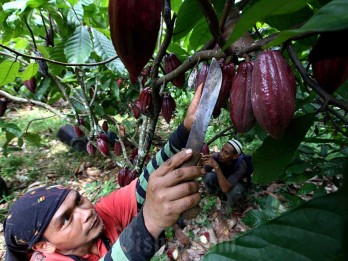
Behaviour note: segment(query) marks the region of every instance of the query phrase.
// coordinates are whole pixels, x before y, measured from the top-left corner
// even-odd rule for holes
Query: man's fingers
[[[175,169],[181,165],[186,161],[192,157],[192,149],[186,149],[179,152],[170,158],[161,165],[152,175],[160,176],[164,176],[168,173]]]
[[[183,198],[187,196],[192,195],[198,192],[200,187],[198,182],[190,181],[192,182],[187,182],[179,184],[175,186],[168,187],[167,189],[159,191],[158,194],[159,199],[161,202],[170,201],[174,201]]]
[[[183,182],[190,181],[203,176],[205,174],[204,173],[201,167],[195,166],[191,166],[187,167],[184,167],[176,169],[172,171],[165,176],[162,181],[164,186],[169,187],[170,187]]]
[[[195,193],[188,196],[184,197],[181,198],[171,202],[166,206],[168,213],[172,215],[179,214],[179,215],[185,211],[199,204],[201,197],[199,193]]]

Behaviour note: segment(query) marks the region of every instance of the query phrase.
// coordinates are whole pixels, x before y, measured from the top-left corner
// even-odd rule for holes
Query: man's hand
[[[204,166],[206,165],[214,169],[215,169],[219,168],[219,164],[209,155],[203,155],[201,159],[201,163],[203,167]]]
[[[203,86],[203,84],[200,84],[195,92],[194,96],[186,113],[186,115],[184,121],[184,126],[187,130],[191,130],[195,117],[196,112],[199,104],[202,92]]]
[[[192,181],[195,179],[202,176],[201,168],[197,166],[178,168],[182,163],[192,157],[192,149],[183,150],[169,159],[164,163],[150,176],[147,191],[146,199],[143,211],[145,225],[153,237],[157,238],[164,229],[174,224],[183,212],[197,205],[200,201],[199,186],[198,182]]]

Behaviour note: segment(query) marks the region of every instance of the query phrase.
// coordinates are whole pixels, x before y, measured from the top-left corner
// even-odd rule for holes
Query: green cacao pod
[[[251,94],[252,106],[255,117],[260,126],[274,138],[280,138],[293,118],[295,106],[295,95],[296,85],[295,78],[289,66],[279,51],[271,50],[265,50],[259,54],[254,64],[254,67],[252,73]]]
[[[234,63],[231,62],[227,64],[226,65],[225,61],[221,60],[220,65],[222,73],[222,82],[220,92],[212,114],[214,118],[216,118],[220,115],[221,111],[221,108],[225,108],[227,104],[230,94],[231,89],[235,74],[235,67]]]
[[[251,96],[251,88],[253,65],[253,61],[247,62],[241,62],[238,67],[236,76],[233,82],[232,88],[230,94],[230,116],[232,121],[236,128],[237,132],[244,133],[248,131],[255,125],[256,121],[253,111],[252,107]]]
[[[151,57],[154,51],[159,30],[162,7],[162,0],[110,0],[108,8],[110,29],[112,42],[119,57],[129,72],[132,83],[135,83],[142,70]]]
[[[319,85],[330,94],[337,90],[348,78],[348,50],[345,41],[342,40],[342,36],[346,35],[348,33],[348,29],[343,31],[327,32],[321,34],[317,40],[316,44],[310,53],[309,58],[309,62],[311,63],[313,75]]]
[[[179,59],[175,54],[171,53],[172,54],[167,54],[164,59],[164,64],[165,72],[168,73],[169,73],[174,70],[182,64],[182,63]],[[179,88],[181,88],[184,86],[185,80],[185,74],[180,74],[182,75],[179,75],[175,78],[172,81],[173,85]]]

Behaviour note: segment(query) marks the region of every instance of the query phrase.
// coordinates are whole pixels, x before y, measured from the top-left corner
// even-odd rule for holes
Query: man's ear
[[[234,154],[233,157],[234,160],[238,158],[240,156],[238,154]]]
[[[44,253],[54,253],[56,249],[56,247],[52,244],[50,242],[42,241],[37,243],[33,246],[33,250],[38,251]]]

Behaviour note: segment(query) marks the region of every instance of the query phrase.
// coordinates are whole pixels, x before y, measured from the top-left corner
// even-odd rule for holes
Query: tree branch
[[[115,56],[104,61],[95,63],[66,63],[48,59],[43,57],[32,56],[21,53],[17,51],[2,44],[0,44],[0,48],[1,47],[11,52],[16,54],[16,55],[30,59],[38,60],[41,61],[45,61],[51,63],[60,65],[65,66],[96,66],[103,65],[112,61],[118,58],[118,56]]]

